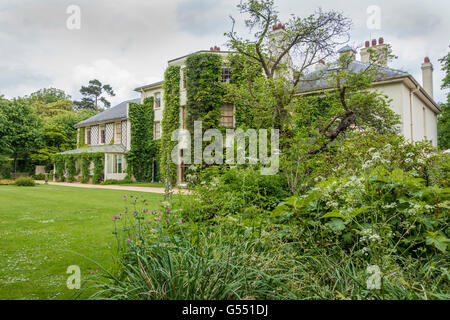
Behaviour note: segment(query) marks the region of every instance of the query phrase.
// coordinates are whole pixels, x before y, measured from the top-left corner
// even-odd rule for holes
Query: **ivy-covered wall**
[[[133,176],[138,181],[152,181],[155,175],[154,172],[153,160],[158,158],[159,141],[153,140],[154,120],[154,97],[149,97],[145,99],[143,104],[135,103],[129,103],[129,118],[131,126],[131,148],[126,157],[128,165],[127,170],[129,177]]]
[[[64,182],[65,178],[65,171],[66,169],[68,174],[67,178],[68,182],[75,182],[75,176],[81,173],[81,177],[80,181],[83,183],[88,183],[92,177],[92,183],[98,184],[103,180],[104,166],[104,153],[81,153],[77,154],[54,154],[55,172],[58,182]],[[90,166],[92,162],[94,164],[93,175],[90,175]],[[78,170],[76,166],[78,160],[80,164],[80,168]]]
[[[171,150],[177,145],[177,141],[171,141],[171,136],[173,131],[179,128],[180,100],[180,66],[169,66],[166,70],[165,75],[165,79],[163,87],[164,91],[164,104],[163,117],[161,125],[162,131],[161,139],[160,162],[160,170],[162,181],[168,182],[172,185],[175,185],[177,181],[177,167],[171,160]]]
[[[78,142],[77,147],[78,149],[83,148],[87,146],[85,143],[85,127],[80,127],[78,133]]]
[[[219,128],[221,113],[221,107],[224,102],[225,91],[222,85],[221,80],[223,60],[220,55],[212,53],[198,53],[188,57],[186,61],[186,86],[187,102],[186,106],[187,112],[187,127],[189,131],[193,132],[194,121],[202,121],[203,130],[211,128]]]

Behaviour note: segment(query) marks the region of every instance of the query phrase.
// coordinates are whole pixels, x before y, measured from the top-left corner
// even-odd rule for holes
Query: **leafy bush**
[[[265,211],[270,211],[277,206],[280,201],[288,196],[285,179],[283,175],[279,175],[265,176],[260,174],[259,170],[250,169],[222,169],[213,167],[203,171],[198,174],[197,182],[192,189],[192,197],[183,201],[180,205],[182,206],[182,214],[185,219],[191,219],[195,221],[203,220],[207,220],[217,215],[224,215],[241,213],[247,208],[251,208],[261,213]]]
[[[36,174],[38,175],[34,175],[33,178],[35,180],[45,180],[45,174]]]
[[[138,207],[143,202],[130,196],[133,209],[113,218],[119,245],[122,249],[121,270],[118,274],[107,273],[106,282],[96,296],[111,299],[130,299],[135,300],[152,299],[283,299],[295,297],[293,291],[296,287],[291,285],[289,270],[293,267],[290,258],[293,253],[291,245],[277,242],[274,234],[265,233],[256,241],[251,234],[244,235],[242,228],[237,228],[233,220],[223,221],[221,227],[198,230],[195,226],[181,220],[177,212],[172,212],[168,209],[162,210],[148,210],[145,205]]]
[[[36,185],[34,181],[31,177],[21,177],[15,180],[15,184],[18,186],[34,186]]]
[[[121,180],[113,179],[109,179],[101,183],[103,185],[112,185],[129,184],[134,182],[128,177],[125,177],[127,178]]]
[[[319,223],[321,231],[317,233],[317,240],[324,245],[334,245],[339,244],[344,248],[351,246],[359,246],[363,249],[370,250],[367,244],[379,243],[376,249],[378,253],[382,251],[387,253],[410,254],[415,256],[425,254],[430,245],[445,254],[449,241],[448,237],[450,233],[448,211],[450,203],[450,189],[441,189],[435,186],[426,187],[423,179],[414,177],[412,174],[397,170],[390,172],[380,167],[375,169],[366,175],[336,178],[330,178],[319,183],[309,192],[302,196],[290,198],[273,211],[273,216],[282,219],[294,217],[303,223]],[[377,241],[367,241],[373,239]]]

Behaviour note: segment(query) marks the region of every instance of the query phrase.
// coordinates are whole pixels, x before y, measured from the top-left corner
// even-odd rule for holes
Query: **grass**
[[[160,188],[164,188],[164,184],[162,183],[154,183],[138,182],[134,182],[136,183],[125,184],[121,184],[121,186],[128,186],[145,187],[151,187]]]
[[[158,194],[102,189],[89,189],[61,186],[39,185],[35,187],[0,186],[0,300],[9,299],[74,299],[81,293],[80,298],[85,298],[92,294],[89,290],[83,291],[67,289],[66,282],[69,275],[65,272],[70,265],[78,265],[81,270],[81,286],[93,277],[91,273],[100,268],[84,257],[88,257],[107,267],[113,266],[112,248],[114,241],[112,215],[117,214],[124,208],[123,198],[124,194],[142,196],[148,200],[150,208],[158,206],[163,196]]]

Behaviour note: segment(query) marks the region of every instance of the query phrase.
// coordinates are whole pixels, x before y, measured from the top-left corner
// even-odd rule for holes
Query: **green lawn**
[[[66,286],[67,276],[66,271],[69,265],[78,265],[81,270],[81,278],[82,286],[93,275],[89,274],[99,269],[96,265],[78,254],[89,257],[107,267],[111,267],[113,262],[112,254],[115,241],[111,216],[123,211],[125,205],[123,199],[124,194],[141,196],[149,202],[151,208],[157,208],[163,196],[158,194],[114,190],[94,189],[44,185],[33,187],[0,186],[0,299],[73,299],[80,290],[69,290]],[[91,292],[82,290],[81,298],[87,298]]]

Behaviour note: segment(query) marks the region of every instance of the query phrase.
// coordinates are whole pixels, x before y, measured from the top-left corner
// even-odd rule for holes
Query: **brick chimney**
[[[370,57],[369,48],[371,48],[377,52],[382,52],[387,46],[388,45],[384,43],[384,38],[380,37],[377,44],[377,39],[373,39],[370,41],[366,41],[365,43],[365,47],[360,50],[361,60],[362,62],[369,63],[370,61]],[[387,66],[387,59],[386,55],[382,54],[380,54],[380,56],[377,62],[375,63],[381,66]],[[371,44],[372,46],[369,45]]]
[[[422,83],[423,87],[428,94],[433,98],[433,66],[431,62],[430,61],[429,57],[424,57],[424,62],[421,67],[422,71]]]
[[[317,64],[315,66],[315,70],[319,70],[324,68],[326,66],[325,61],[321,59],[322,60],[319,60]]]

